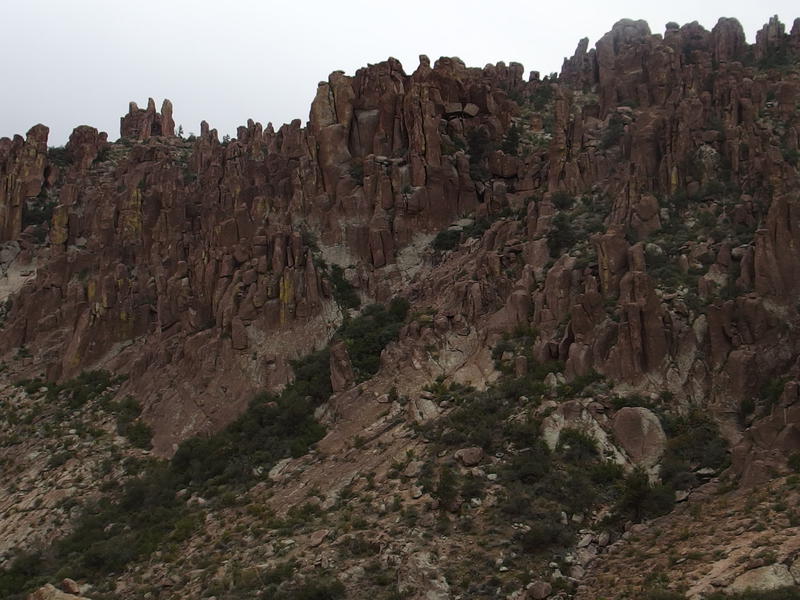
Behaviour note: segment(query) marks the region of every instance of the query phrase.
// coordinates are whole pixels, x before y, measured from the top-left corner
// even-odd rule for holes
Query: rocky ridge
[[[412,317],[383,351],[379,375],[360,384],[346,343],[331,346],[331,397],[316,412],[330,430],[311,455],[281,462],[239,504],[265,507],[279,517],[317,497],[332,521],[308,509],[291,538],[279,527],[248,539],[209,580],[209,567],[176,581],[169,565],[134,570],[163,594],[195,594],[211,585],[222,598],[290,558],[306,569],[335,570],[348,547],[342,579],[353,596],[369,575],[355,531],[370,529],[379,543],[380,570],[394,569],[396,592],[440,598],[492,596],[498,588],[517,598],[573,593],[588,598],[619,589],[620,581],[593,574],[611,564],[610,577],[630,577],[622,557],[643,528],[616,541],[599,529],[604,509],[588,507],[563,516],[581,535],[552,566],[503,545],[530,532],[531,521],[491,533],[497,509],[514,486],[491,484],[526,448],[484,445],[449,448],[437,425],[462,411],[469,386],[491,392],[512,376],[534,381],[508,410],[510,422],[530,412],[543,442],[569,471],[579,430],[605,458],[629,471],[638,464],[657,480],[676,437],[656,414],[701,412],[711,417],[732,449],[729,469],[690,464],[694,483],[676,489],[690,499],[734,484],[747,490],[788,472],[799,445],[797,410],[797,183],[800,20],[789,32],[774,18],[749,46],[737,21],[723,18],[710,33],[694,22],[654,36],[642,21],[621,21],[591,51],[584,39],[556,79],[527,78],[516,63],[468,69],[457,59],[421,60],[410,77],[394,59],[347,76],[337,71],[319,86],[306,129],[298,121],[275,130],[250,121],[229,143],[204,124],[197,140],[175,138],[171,104],[130,107],[116,144],[89,126],[76,129],[62,153],[46,152],[46,127],[0,143],[5,196],[0,196],[7,273],[28,269],[16,282],[1,334],[4,345],[33,354],[30,363],[7,357],[17,376],[40,375],[63,382],[97,365],[128,376],[119,393],[139,397],[157,454],[169,456],[191,434],[218,430],[240,414],[256,388],[278,389],[292,378],[289,360],[324,345],[347,313],[340,289],[383,302],[401,291],[411,301]],[[789,544],[757,566],[716,559],[693,571],[677,566],[662,583],[698,598],[716,589],[735,589],[737,579],[758,568],[792,572],[798,549]],[[498,573],[483,586],[441,566],[479,539],[503,550],[489,554]],[[190,538],[187,556],[199,559],[205,544],[224,544],[226,519],[247,528],[263,523],[257,508],[233,508],[206,514],[206,538]],[[427,539],[438,523],[430,511],[405,535],[391,526],[396,495],[404,507],[397,519],[436,506],[478,527]],[[447,469],[488,482],[488,491],[454,500],[441,491]],[[22,227],[34,208],[51,205],[52,216]],[[140,591],[133,578],[118,582],[117,593],[134,598]],[[631,597],[653,584],[630,580]],[[660,519],[679,523],[687,516],[679,510]],[[354,510],[368,527],[350,522]],[[247,577],[240,569],[265,564]]]

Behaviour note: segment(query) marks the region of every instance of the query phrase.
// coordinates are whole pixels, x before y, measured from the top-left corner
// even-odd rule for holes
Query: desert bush
[[[331,268],[329,279],[333,287],[333,293],[334,299],[339,307],[344,311],[348,309],[356,309],[360,307],[361,301],[354,287],[344,276],[344,271],[341,266],[334,264]]]
[[[667,448],[662,461],[661,476],[665,483],[682,490],[694,484],[693,468],[709,468],[719,471],[728,466],[729,460],[727,444],[721,436],[717,425],[710,417],[695,409],[685,416],[662,415],[661,420],[668,438]]]
[[[669,512],[674,504],[674,492],[671,487],[660,484],[651,485],[647,473],[638,467],[625,478],[622,494],[615,508],[616,514],[620,517],[630,519],[637,522],[646,519],[657,517]]]
[[[461,231],[457,230],[446,229],[439,232],[434,238],[430,246],[435,250],[440,252],[443,251],[451,250],[457,247],[461,238]]]
[[[380,353],[389,342],[396,340],[408,314],[409,306],[408,301],[402,298],[393,298],[388,307],[378,304],[369,305],[355,318],[347,319],[337,331],[334,338],[344,340],[357,380],[362,381],[376,373],[380,366]]]
[[[624,122],[619,114],[615,113],[610,117],[609,124],[601,139],[601,147],[604,149],[608,149],[618,144],[624,133]]]
[[[152,430],[148,425],[139,419],[141,412],[141,408],[139,404],[133,396],[129,395],[112,407],[117,416],[117,432],[127,438],[136,447],[149,450],[152,446]]]
[[[551,515],[550,519],[540,521],[533,524],[529,530],[518,537],[518,541],[525,552],[534,554],[549,551],[555,548],[563,548],[570,545],[574,537],[574,533],[566,526],[559,523],[557,515]]]
[[[47,156],[49,162],[59,167],[65,167],[72,164],[72,158],[67,150],[63,145],[58,147],[48,147]]]
[[[567,192],[562,190],[562,191],[555,192],[552,196],[551,200],[554,206],[559,210],[568,210],[573,207],[574,201],[574,197]]]
[[[597,445],[594,439],[582,431],[572,428],[564,428],[560,434],[557,449],[567,461],[575,463],[583,463],[598,458],[598,452]]]
[[[551,257],[558,258],[563,251],[567,250],[573,246],[577,240],[575,233],[572,228],[569,217],[566,213],[560,212],[553,217],[552,223],[553,227],[547,236],[547,242]]]
[[[520,130],[515,123],[510,127],[505,136],[500,148],[506,155],[516,156],[519,150],[519,146],[521,139],[521,135]]]

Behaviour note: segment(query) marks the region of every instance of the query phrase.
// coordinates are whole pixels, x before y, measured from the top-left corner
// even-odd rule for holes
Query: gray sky
[[[51,128],[50,145],[64,144],[73,127],[86,123],[108,132],[112,141],[119,136],[119,119],[132,99],[143,106],[151,95],[159,105],[165,96],[173,101],[176,124],[182,124],[186,133],[197,132],[203,118],[222,133],[232,133],[249,118],[277,126],[298,117],[305,123],[317,83],[335,69],[352,74],[357,68],[395,56],[410,74],[418,65],[418,54],[426,54],[433,60],[443,55],[460,57],[471,67],[501,60],[522,62],[527,70],[558,71],[564,56],[571,55],[581,37],[590,37],[590,46],[620,18],[647,19],[653,32],[662,33],[667,21],[682,23],[696,20],[710,30],[721,15],[740,19],[749,41],[772,14],[778,14],[789,27],[800,11],[795,0],[725,0],[644,2],[640,0],[583,0],[571,2],[523,0],[410,0],[389,2],[361,0],[157,0],[0,0],[0,80],[4,83],[0,99],[0,136],[12,136],[41,121]]]

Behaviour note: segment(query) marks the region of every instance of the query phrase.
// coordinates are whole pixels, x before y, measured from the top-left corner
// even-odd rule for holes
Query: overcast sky
[[[504,61],[520,61],[527,70],[558,71],[564,56],[572,54],[580,37],[590,37],[590,46],[620,18],[647,19],[653,32],[662,33],[668,20],[682,24],[696,19],[709,30],[721,15],[741,20],[749,42],[770,16],[777,13],[789,27],[800,10],[795,0],[622,1],[450,0],[411,0],[387,2],[378,0],[135,0],[0,0],[0,137],[21,133],[40,121],[51,128],[50,145],[62,145],[75,125],[88,124],[109,132],[112,141],[119,136],[119,119],[132,99],[144,106],[151,95],[159,106],[163,97],[173,100],[175,121],[187,132],[197,132],[203,118],[222,133],[231,133],[249,118],[278,125],[298,117],[305,123],[318,82],[335,69],[352,74],[357,68],[395,56],[410,74],[418,65],[418,54],[426,54],[433,60],[443,55],[461,57],[469,67]]]

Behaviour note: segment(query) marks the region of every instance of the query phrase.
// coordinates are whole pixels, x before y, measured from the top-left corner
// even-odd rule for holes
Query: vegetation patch
[[[335,338],[342,339],[345,343],[357,380],[362,381],[377,373],[380,366],[380,355],[383,348],[390,342],[396,340],[408,314],[409,304],[407,300],[400,298],[394,298],[387,307],[379,304],[368,305],[356,318],[347,318],[336,333]]]

